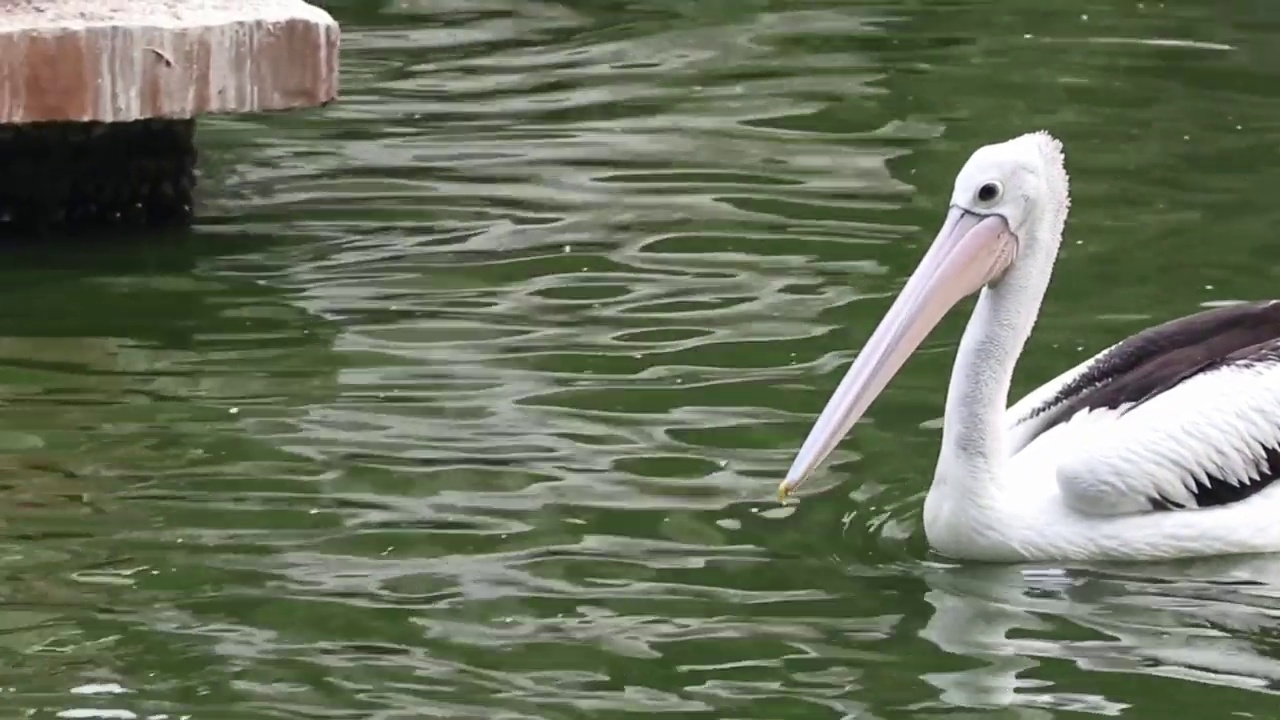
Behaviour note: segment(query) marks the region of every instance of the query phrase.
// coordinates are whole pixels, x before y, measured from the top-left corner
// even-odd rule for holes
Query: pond
[[[1044,127],[1066,142],[1074,205],[1054,283],[1014,384],[1019,394],[1141,327],[1223,302],[1277,296],[1275,179],[1280,173],[1280,7],[1260,2],[949,2],[805,0],[349,0],[325,4],[343,26],[342,101],[317,111],[202,121],[201,222],[187,235],[12,247],[0,275],[0,459],[0,580],[4,716],[40,718],[366,718],[834,720],[844,718],[1271,717],[1280,675],[1280,558],[1123,565],[956,565],[928,551],[919,521],[939,442],[943,398],[964,312],[947,319],[795,505],[779,506],[773,492],[817,413],[939,226],[955,172],[976,146]]]

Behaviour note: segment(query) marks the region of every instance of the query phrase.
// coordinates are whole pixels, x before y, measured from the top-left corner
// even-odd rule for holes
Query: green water
[[[343,27],[343,101],[320,111],[203,122],[203,220],[189,237],[6,249],[0,293],[0,717],[127,719],[693,718],[755,720],[866,718],[1280,718],[1280,559],[1221,560],[1148,566],[957,567],[928,553],[918,519],[938,444],[942,398],[962,316],[951,317],[881,400],[799,505],[779,509],[771,494],[821,406],[940,222],[953,175],[973,147],[1044,126],[1066,140],[1075,203],[1055,284],[1016,381],[1021,392],[1142,326],[1227,300],[1277,296],[1275,183],[1280,179],[1280,8],[1265,2],[914,2],[718,0],[405,0],[383,3],[331,3]]]

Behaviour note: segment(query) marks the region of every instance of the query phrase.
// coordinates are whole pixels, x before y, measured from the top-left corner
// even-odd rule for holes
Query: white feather
[[[1024,448],[1041,433],[1043,428],[1054,418],[1053,412],[1044,412],[1034,417],[1030,417],[1032,412],[1048,403],[1073,382],[1087,371],[1109,352],[1114,349],[1113,345],[1060,374],[1027,394],[1006,411],[1006,429],[1009,455],[1015,454]]]
[[[1191,509],[1197,507],[1193,492],[1208,487],[1210,477],[1236,485],[1254,483],[1265,468],[1267,448],[1280,448],[1280,363],[1268,363],[1229,365],[1197,375],[1139,405],[1130,409],[1081,412],[1050,432],[1070,435],[1075,452],[1060,460],[1055,474],[1066,505],[1086,514],[1115,515],[1151,510],[1151,501],[1161,497]]]
[[[1086,560],[1111,559],[1141,560],[1280,551],[1280,481],[1230,504],[1197,509],[1190,490],[1210,476],[1237,482],[1256,481],[1266,447],[1280,447],[1280,363],[1276,362],[1226,366],[1192,377],[1136,407],[1083,411],[1034,438],[1025,449],[1009,458],[990,484],[986,500],[974,501],[974,484],[935,487],[926,503],[930,541],[940,551],[953,557],[1000,561],[1065,559]],[[1186,505],[1188,509],[1153,510],[1150,500],[1158,495]]]

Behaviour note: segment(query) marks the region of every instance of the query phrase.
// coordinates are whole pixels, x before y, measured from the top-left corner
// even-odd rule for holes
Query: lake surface
[[[190,235],[6,249],[0,307],[0,631],[0,717],[120,719],[700,718],[728,720],[875,718],[1274,717],[1280,677],[1280,557],[1119,566],[956,566],[928,552],[918,518],[939,443],[939,415],[963,312],[945,322],[796,505],[779,507],[772,494],[816,414],[942,220],[953,176],[974,147],[1044,126],[1065,139],[1075,202],[1054,286],[1016,381],[1020,393],[1138,328],[1223,301],[1278,296],[1276,183],[1280,175],[1280,5],[1260,2],[1085,2],[1065,11],[1036,2],[675,1],[355,0],[327,5],[343,25],[343,101],[315,112],[207,120],[201,127],[203,218]]]

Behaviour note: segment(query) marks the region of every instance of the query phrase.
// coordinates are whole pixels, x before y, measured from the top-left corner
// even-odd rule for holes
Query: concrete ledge
[[[0,236],[55,230],[186,225],[192,220],[196,177],[195,116],[207,113],[251,113],[321,105],[335,98],[338,87],[339,28],[328,13],[301,0],[0,0]]]
[[[0,0],[0,123],[13,124],[52,121],[126,122],[148,118],[189,118],[204,113],[280,110],[325,104],[337,95],[339,28],[327,12],[300,0]]]

